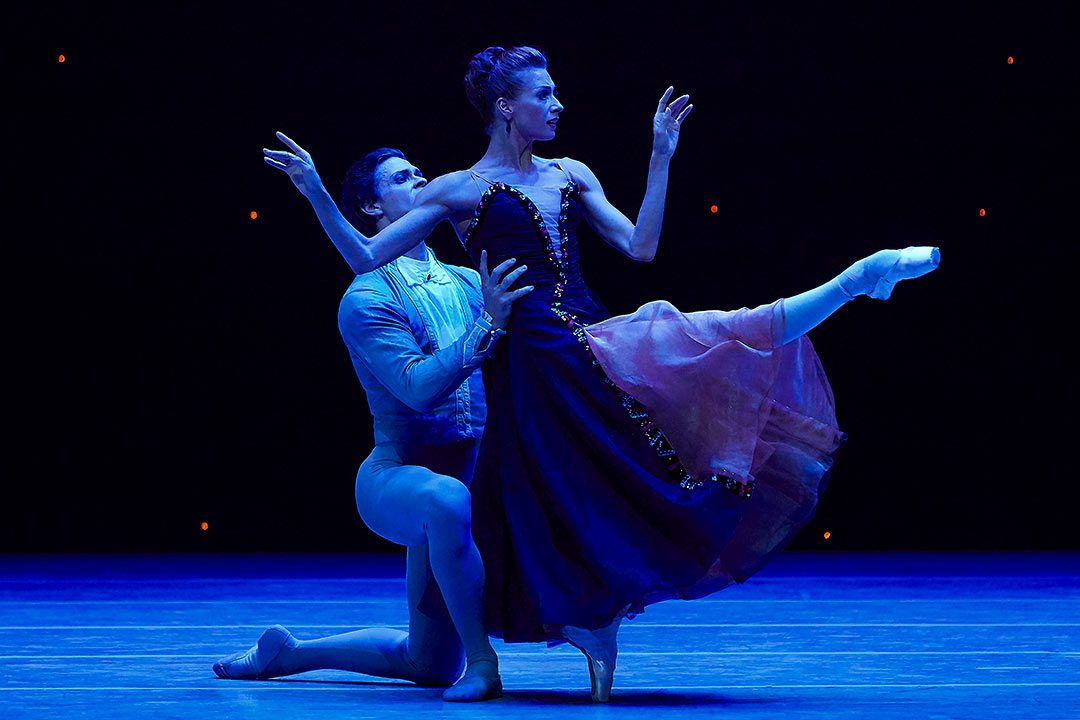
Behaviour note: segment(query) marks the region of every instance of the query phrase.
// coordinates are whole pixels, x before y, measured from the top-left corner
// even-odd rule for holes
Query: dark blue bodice
[[[517,287],[532,285],[536,289],[516,304],[515,310],[525,310],[526,306],[544,305],[550,315],[552,309],[567,306],[587,314],[581,320],[589,324],[605,318],[608,314],[590,298],[590,293],[581,276],[578,233],[583,217],[578,201],[579,190],[572,180],[561,188],[537,188],[530,190],[538,202],[551,204],[544,208],[549,218],[555,218],[555,228],[543,219],[545,214],[524,191],[503,183],[494,183],[483,195],[463,240],[470,257],[478,266],[481,250],[488,252],[488,267],[493,268],[509,258],[515,258],[518,266],[523,263],[530,269],[516,282]]]

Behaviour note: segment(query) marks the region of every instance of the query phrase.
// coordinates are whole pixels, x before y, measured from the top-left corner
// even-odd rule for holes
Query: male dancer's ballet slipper
[[[263,632],[256,645],[247,650],[238,652],[221,659],[213,667],[215,674],[222,679],[262,679],[266,677],[266,670],[286,646],[296,647],[298,642],[284,626],[276,625]]]
[[[625,613],[621,613],[612,623],[595,631],[568,625],[563,627],[563,638],[586,656],[589,666],[591,686],[591,697],[594,702],[609,702],[617,656],[617,631]]]
[[[502,697],[502,687],[501,678],[498,672],[498,663],[497,658],[485,658],[475,660],[469,660],[464,676],[442,694],[443,701],[454,702],[475,702]]]
[[[876,299],[884,300],[889,298],[897,282],[922,276],[936,269],[940,262],[940,250],[935,247],[909,247],[902,250],[881,250],[855,263],[842,273],[839,278],[841,289],[852,299],[858,295],[865,294]]]

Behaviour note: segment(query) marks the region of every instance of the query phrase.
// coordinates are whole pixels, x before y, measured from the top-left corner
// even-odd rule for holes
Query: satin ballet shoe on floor
[[[286,646],[295,647],[298,643],[284,626],[275,625],[263,632],[256,645],[247,650],[238,652],[223,658],[213,665],[213,670],[218,677],[224,679],[262,679],[266,677],[266,670]]]
[[[617,656],[617,634],[623,615],[619,615],[609,626],[595,630],[588,630],[573,626],[563,626],[563,638],[586,656],[589,666],[591,686],[591,697],[594,702],[609,702]]]
[[[940,250],[935,247],[909,247],[902,250],[882,250],[857,262],[842,273],[840,277],[840,286],[849,297],[865,294],[876,299],[884,300],[890,297],[896,283],[903,280],[913,279],[929,273],[940,265]]]
[[[479,662],[470,663],[463,677],[443,693],[442,697],[445,702],[477,702],[502,697],[502,687],[501,678],[498,673],[497,661],[484,660]]]

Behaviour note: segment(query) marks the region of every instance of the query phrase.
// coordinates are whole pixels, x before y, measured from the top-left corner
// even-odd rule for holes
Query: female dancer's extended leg
[[[937,248],[925,247],[911,247],[903,250],[882,250],[856,262],[835,278],[816,288],[784,300],[785,323],[783,337],[783,345],[804,335],[847,302],[862,294],[881,299],[888,299],[896,282],[925,275],[935,269],[940,261],[940,254]]]
[[[408,547],[407,582],[410,622],[409,633],[387,628],[366,629],[303,642],[278,625],[265,631],[256,647],[220,661],[214,668],[220,676],[234,678],[274,677],[319,669],[338,669],[409,680],[425,685],[448,685],[460,676],[463,646],[469,663],[464,677],[444,694],[446,700],[470,701],[495,696],[501,691],[497,660],[483,626],[483,566],[471,534],[471,497],[463,480],[431,470],[447,465],[445,457],[451,446],[427,446],[423,457],[408,456],[407,460],[420,464],[404,464],[404,452],[389,446],[378,446],[361,468],[357,478],[357,506],[366,524],[379,535]],[[476,445],[470,441],[457,447],[459,477],[470,480]],[[423,602],[433,578],[442,592],[449,617],[437,617],[437,603]]]

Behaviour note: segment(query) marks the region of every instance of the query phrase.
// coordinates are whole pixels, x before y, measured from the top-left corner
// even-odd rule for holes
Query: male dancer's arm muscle
[[[353,272],[357,274],[367,273],[402,255],[423,241],[448,214],[448,210],[436,195],[429,193],[425,187],[417,198],[415,206],[405,215],[372,237],[365,236],[349,223],[327,191],[321,186],[308,197],[322,226]],[[427,187],[433,187],[442,178],[437,178]]]

